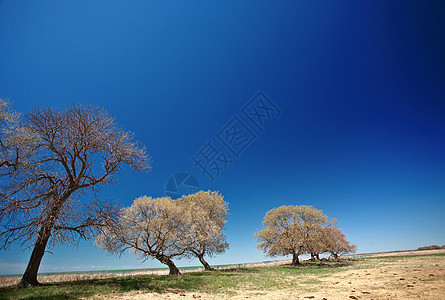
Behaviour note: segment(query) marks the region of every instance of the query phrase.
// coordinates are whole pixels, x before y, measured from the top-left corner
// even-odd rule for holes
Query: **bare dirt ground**
[[[162,293],[132,292],[113,296],[107,295],[105,299],[324,299],[328,300],[343,299],[445,299],[445,256],[434,257],[421,255],[445,253],[445,249],[440,250],[412,251],[388,253],[381,253],[366,257],[374,257],[407,256],[404,258],[395,260],[369,261],[365,260],[347,270],[342,271],[325,277],[314,275],[306,275],[288,279],[291,280],[300,280],[307,283],[302,290],[270,290],[264,291],[254,290],[232,291],[236,294],[232,296],[224,294],[209,294],[200,292],[188,293],[173,290]],[[312,278],[316,283],[310,283]]]

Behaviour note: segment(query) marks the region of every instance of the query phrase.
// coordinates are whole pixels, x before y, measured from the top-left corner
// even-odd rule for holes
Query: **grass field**
[[[36,288],[18,289],[13,286],[0,287],[0,299],[87,299],[91,298],[102,299],[203,299],[243,299],[247,297],[253,299],[413,299],[417,298],[442,299],[442,292],[445,288],[445,250],[427,252],[422,255],[402,255],[398,252],[396,256],[372,256],[337,262],[325,262],[321,263],[305,262],[302,267],[294,268],[288,265],[256,266],[245,268],[237,268],[207,272],[191,272],[178,276],[156,275],[139,275],[48,283]]]

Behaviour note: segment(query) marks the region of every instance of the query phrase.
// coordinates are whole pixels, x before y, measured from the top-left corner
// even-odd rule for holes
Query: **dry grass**
[[[41,283],[48,283],[57,282],[74,281],[92,279],[110,278],[113,277],[124,276],[123,274],[105,273],[96,273],[92,274],[86,273],[72,273],[68,274],[64,274],[58,275],[60,274],[48,275],[38,276],[38,281]],[[17,284],[21,278],[20,276],[5,276],[0,278],[0,286],[8,286]]]

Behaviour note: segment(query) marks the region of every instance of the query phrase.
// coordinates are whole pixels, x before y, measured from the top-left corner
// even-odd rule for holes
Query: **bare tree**
[[[113,182],[121,166],[125,164],[138,171],[148,171],[149,162],[145,149],[133,141],[133,135],[120,129],[114,121],[103,109],[91,106],[74,105],[60,112],[50,107],[36,110],[26,115],[20,127],[28,135],[25,156],[20,157],[21,151],[16,151],[19,163],[11,167],[4,165],[2,169],[0,216],[1,226],[1,248],[7,248],[10,244],[18,241],[33,248],[31,256],[23,277],[18,285],[22,287],[39,285],[37,278],[38,270],[47,245],[53,246],[58,243],[70,242],[75,243],[82,239],[90,238],[98,227],[111,218],[115,218],[117,207],[112,201],[100,201],[92,194],[100,187]],[[20,145],[12,147],[19,150],[25,147]]]
[[[328,224],[328,219],[321,210],[318,210],[311,206],[302,205],[300,206],[282,206],[271,210],[267,212],[264,218],[263,223],[264,228],[256,233],[255,237],[259,243],[257,247],[270,256],[292,255],[292,266],[299,265],[299,255],[304,254],[307,250],[307,246],[311,236],[316,235],[322,228]]]
[[[187,248],[184,242],[188,240],[184,235],[186,231],[189,221],[181,203],[168,197],[158,198],[144,197],[137,198],[130,207],[122,209],[117,222],[110,222],[102,228],[102,233],[96,237],[96,245],[109,252],[121,254],[128,249],[142,259],[153,258],[168,266],[170,271],[169,275],[178,275],[181,273],[172,260],[173,258],[183,256]]]
[[[227,221],[228,209],[228,204],[224,200],[223,196],[217,192],[206,191],[200,191],[194,194],[184,196],[180,199],[184,204],[190,216],[190,222],[188,231],[185,236],[190,240],[186,243],[189,245],[186,254],[189,257],[196,256],[206,269],[204,270],[212,270],[211,266],[207,262],[204,257],[206,255],[211,257],[217,254],[224,253],[229,246],[228,242],[222,232]]]

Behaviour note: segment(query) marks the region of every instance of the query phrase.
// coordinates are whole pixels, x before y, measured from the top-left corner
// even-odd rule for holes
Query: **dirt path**
[[[324,285],[323,290],[314,293],[315,299],[409,299],[445,299],[445,259],[443,256],[433,260],[432,257],[407,257],[401,260],[390,262],[384,262],[380,263],[376,266],[371,266],[338,273],[333,275],[328,278],[323,279]]]
[[[236,295],[230,296],[223,294],[209,294],[201,292],[184,292],[171,290],[163,293],[132,292],[112,297],[108,294],[105,299],[265,299],[324,299],[328,300],[341,299],[445,299],[445,256],[434,257],[428,256],[407,256],[401,259],[392,260],[389,254],[384,254],[389,258],[382,260],[364,260],[349,270],[342,271],[326,277],[305,275],[304,282],[309,282],[300,290],[285,290],[263,291],[255,290],[233,291]],[[415,253],[396,253],[392,256],[397,256],[444,253],[445,251],[421,252],[416,251]],[[309,283],[311,279],[322,281],[322,284]],[[301,280],[301,278],[295,277],[288,280]]]

